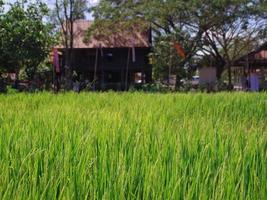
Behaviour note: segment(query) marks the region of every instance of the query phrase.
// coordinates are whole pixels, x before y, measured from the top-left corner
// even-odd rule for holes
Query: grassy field
[[[57,95],[46,93],[42,94],[16,94],[0,96],[0,199],[50,199],[174,199],[246,199],[267,200],[267,94],[230,94],[224,93],[212,95],[202,94],[164,94],[118,93],[61,94]]]

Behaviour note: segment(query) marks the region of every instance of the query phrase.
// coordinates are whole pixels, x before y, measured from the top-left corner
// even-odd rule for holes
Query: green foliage
[[[0,62],[3,70],[8,71],[17,71],[23,68],[26,70],[29,78],[32,78],[38,66],[48,55],[51,50],[52,45],[54,41],[51,35],[51,27],[48,23],[44,23],[44,19],[48,12],[48,9],[46,5],[42,3],[29,4],[26,6],[16,1],[7,12],[1,15],[0,40]]]
[[[176,39],[175,35],[171,36],[160,36],[154,39],[153,47],[153,51],[150,55],[151,60],[153,65],[153,73],[154,79],[159,80],[164,80],[169,77],[169,73],[179,75],[180,78],[190,78],[192,75],[193,70],[194,72],[194,59],[183,58],[179,55],[178,55],[173,43]],[[186,52],[190,51],[189,46],[185,46],[183,47]]]
[[[87,0],[75,0],[74,3],[74,20],[80,19],[84,19],[86,18],[85,15],[87,13],[89,9],[88,10]]]
[[[54,26],[54,28],[60,36],[60,40],[61,44],[65,50],[64,55],[64,69],[65,67],[64,72],[65,72],[64,77],[64,86],[66,90],[71,90],[72,86],[72,75],[73,65],[72,67],[73,52],[74,38],[76,37],[74,31],[74,24],[76,20],[85,18],[85,14],[88,10],[87,0],[55,0],[55,4],[54,5],[55,7],[51,15],[51,18],[53,22]]]
[[[142,91],[143,92],[155,93],[159,92],[160,93],[164,93],[171,92],[170,88],[166,85],[163,84],[159,82],[155,82],[155,83],[142,84],[134,85],[131,87],[130,87],[129,91],[132,92]]]
[[[3,0],[0,0],[0,13],[3,12],[3,7],[4,3]]]
[[[261,32],[265,28],[263,25],[264,21],[263,12],[259,7],[260,7],[264,4],[263,1],[253,1],[249,2],[244,0],[232,1],[215,1],[210,4],[210,12],[212,12],[216,15],[212,15],[214,19],[214,23],[205,33],[201,41],[202,45],[201,50],[203,54],[210,56],[213,61],[215,61],[215,65],[217,68],[217,77],[220,78],[222,74],[225,69],[229,69],[235,60],[248,53],[255,49],[259,44],[262,40]],[[231,72],[232,71],[228,70],[228,79],[232,80],[231,79]],[[231,85],[231,82],[228,83]],[[207,15],[208,17],[211,15]]]
[[[141,24],[149,24],[149,28],[151,28],[153,33],[153,51],[151,55],[153,59],[153,63],[156,77],[159,78],[166,76],[168,72],[170,65],[173,73],[178,73],[182,76],[187,76],[190,63],[192,61],[192,57],[197,50],[197,42],[201,36],[202,32],[199,28],[192,25],[195,22],[182,22],[181,19],[194,19],[188,14],[195,9],[195,5],[190,4],[182,1],[160,1],[156,0],[150,1],[116,1],[102,0],[98,6],[93,9],[95,18],[95,26],[91,28],[96,31],[95,34],[105,34],[109,35],[111,30],[116,31],[117,29],[117,25],[123,22],[127,24],[124,29]],[[177,40],[186,51],[186,59],[179,57],[173,47],[173,42]],[[109,25],[113,23],[113,30],[110,25],[105,30],[105,27],[98,31],[108,20]],[[94,32],[90,30],[89,34],[93,34]],[[191,28],[186,29],[187,25]]]
[[[59,39],[62,39],[61,43],[62,45],[66,45],[66,41],[68,46],[72,42],[68,41],[71,39],[71,29],[70,25],[75,21],[81,19],[86,19],[85,15],[89,12],[89,9],[88,4],[86,0],[74,0],[76,1],[70,0],[56,0],[54,8],[51,12],[49,17],[54,27],[53,27],[56,33],[60,35]],[[68,26],[65,25],[66,21],[68,25]]]
[[[4,79],[0,76],[0,93],[6,93],[7,91],[7,87]]]
[[[197,60],[203,56],[209,56],[216,62],[215,65],[218,69],[218,77],[219,79],[226,66],[234,60],[251,50],[262,40],[258,37],[266,34],[266,5],[263,1],[231,0],[192,0],[188,1],[180,0],[163,1],[159,0],[140,1],[101,0],[99,5],[93,9],[96,20],[95,29],[99,29],[100,24],[108,20],[111,23],[116,24],[120,21],[134,22],[137,18],[149,23],[153,31],[153,53],[152,53],[156,74],[163,76],[168,73],[170,65],[175,73],[182,77],[187,76],[189,70],[194,58]],[[186,52],[185,60],[178,56],[169,43],[171,41],[175,41],[179,42]],[[106,33],[102,28],[101,33]]]
[[[267,134],[266,130],[267,110],[266,100],[267,94],[232,93],[211,94],[179,94],[105,93],[78,94],[68,93],[55,95],[46,93],[33,94],[23,94],[0,95],[0,196],[0,200],[21,199],[219,199],[267,199]]]

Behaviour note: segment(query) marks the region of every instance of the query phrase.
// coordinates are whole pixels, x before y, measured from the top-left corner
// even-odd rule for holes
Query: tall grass
[[[47,93],[41,94],[19,94],[0,96],[0,199],[152,199],[267,199],[267,94],[231,94],[225,93],[212,95],[198,94],[152,94],[132,93],[74,94],[70,93],[55,95]]]

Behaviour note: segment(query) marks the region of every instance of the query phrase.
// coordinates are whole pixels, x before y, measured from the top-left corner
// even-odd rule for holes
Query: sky
[[[46,3],[50,9],[53,9],[54,8],[55,0],[42,0],[42,2]],[[87,0],[89,5],[93,5],[92,6],[96,5],[99,1],[100,0]],[[5,3],[13,3],[17,0],[4,0]],[[85,16],[89,19],[92,19],[92,16],[88,14],[88,15]],[[37,0],[26,0],[29,2],[34,2]],[[9,9],[7,8],[9,7],[5,6],[5,10]]]
[[[53,8],[55,1],[56,0],[43,0],[43,2],[46,2],[50,8]],[[96,5],[99,1],[100,0],[87,0],[89,5]]]
[[[49,8],[52,9],[53,9],[55,4],[55,0],[43,0],[43,2],[46,2]],[[100,0],[87,0],[89,6],[95,6],[99,1]],[[87,19],[92,20],[93,18],[91,14],[87,13],[86,16]]]

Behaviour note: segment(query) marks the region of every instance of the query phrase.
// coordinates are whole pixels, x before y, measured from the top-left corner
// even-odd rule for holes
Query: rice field
[[[246,199],[267,200],[267,94],[230,93],[210,94],[155,94],[133,93],[85,93],[79,94],[69,93],[54,95],[49,93],[0,95],[0,200],[27,199],[163,199]]]

